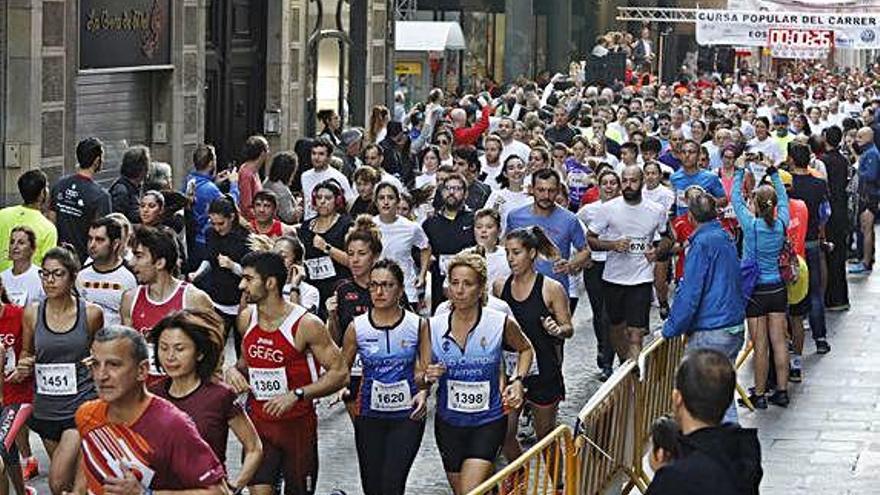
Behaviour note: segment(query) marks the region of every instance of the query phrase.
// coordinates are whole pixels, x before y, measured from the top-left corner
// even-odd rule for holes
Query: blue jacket
[[[772,226],[768,226],[764,220],[756,217],[749,211],[742,194],[742,189],[744,170],[738,169],[735,174],[734,184],[732,190],[732,201],[735,213],[743,232],[743,258],[756,259],[758,264],[759,270],[758,284],[773,284],[783,282],[779,271],[778,258],[783,245],[790,220],[788,201],[788,196],[777,172],[772,175],[771,180],[777,196],[777,213],[776,218]]]
[[[206,245],[206,237],[207,231],[210,227],[208,213],[208,209],[212,201],[224,195],[214,182],[214,177],[210,175],[196,171],[191,171],[185,179],[183,192],[186,194],[187,185],[191,181],[195,181],[195,195],[193,207],[193,214],[196,224],[196,236],[195,243],[201,245]],[[239,191],[237,183],[231,183],[230,190],[230,194],[234,199],[237,205],[239,199]]]
[[[876,197],[878,192],[878,187],[877,183],[880,178],[880,152],[875,144],[870,144],[863,150],[859,160],[858,173],[859,171],[859,182],[861,191],[871,197]]]
[[[745,302],[742,297],[740,265],[735,244],[717,219],[699,226],[689,239],[689,248],[685,259],[684,276],[678,287],[674,301],[662,331],[663,336],[667,338],[697,331],[715,330],[741,324],[745,318]]]

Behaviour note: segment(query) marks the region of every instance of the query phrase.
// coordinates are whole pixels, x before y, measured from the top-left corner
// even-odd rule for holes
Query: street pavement
[[[758,428],[763,452],[764,479],[761,492],[765,494],[836,494],[877,493],[880,482],[880,359],[880,324],[875,304],[880,298],[880,276],[850,278],[851,311],[828,314],[829,338],[833,351],[824,357],[816,355],[810,338],[805,349],[805,374],[803,383],[790,386],[792,403],[786,410],[772,405],[768,410],[752,413],[740,407],[740,417],[744,426]],[[320,467],[316,494],[325,495],[338,488],[350,495],[361,493],[352,425],[341,404],[325,399],[318,405]],[[583,297],[574,316],[575,334],[566,344],[564,366],[568,399],[561,404],[560,423],[573,424],[578,411],[600,384],[596,377],[595,344],[588,301]],[[410,474],[407,492],[428,495],[451,494],[434,441],[432,408],[422,445]],[[48,461],[38,438],[32,433],[32,443],[40,461],[41,475],[30,483],[41,494],[49,494],[47,483]],[[235,473],[239,470],[240,446],[230,434],[228,458],[230,472]],[[739,382],[746,387],[752,385],[751,364],[748,360],[739,372]],[[652,329],[660,326],[654,310],[652,317]]]

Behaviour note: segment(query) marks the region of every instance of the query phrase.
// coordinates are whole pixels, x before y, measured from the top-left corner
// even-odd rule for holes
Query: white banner
[[[866,14],[839,14],[755,11],[705,10],[699,10],[696,15],[696,37],[699,45],[710,45],[767,46],[770,28],[790,28],[820,31],[834,31],[834,48],[880,49],[880,15]]]

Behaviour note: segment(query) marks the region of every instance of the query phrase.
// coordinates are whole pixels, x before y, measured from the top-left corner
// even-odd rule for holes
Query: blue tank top
[[[389,327],[382,327],[374,324],[370,311],[353,319],[358,351],[362,361],[362,379],[357,408],[360,415],[387,419],[407,419],[412,411],[412,397],[418,392],[415,380],[415,364],[418,354],[420,317],[408,311],[404,311],[400,321]]]
[[[501,399],[500,382],[502,371],[502,344],[507,315],[488,308],[482,308],[479,320],[469,333],[463,349],[451,335],[451,313],[434,316],[430,321],[432,340],[433,361],[446,365],[446,371],[439,381],[437,414],[445,423],[460,427],[476,427],[498,420],[505,415]]]

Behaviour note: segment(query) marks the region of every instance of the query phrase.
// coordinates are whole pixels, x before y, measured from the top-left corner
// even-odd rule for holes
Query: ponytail
[[[755,215],[763,219],[769,228],[773,228],[775,224],[775,208],[778,202],[775,190],[770,185],[765,185],[756,189],[754,193],[753,199],[755,206]]]
[[[549,260],[553,260],[559,258],[561,254],[558,248],[553,241],[549,238],[541,227],[535,225],[518,229],[509,232],[505,238],[507,240],[516,239],[528,249],[533,249],[541,256]]]
[[[361,241],[368,245],[371,252],[378,258],[381,254],[383,250],[383,245],[381,239],[381,231],[371,216],[367,214],[362,214],[357,216],[352,226],[349,230],[345,238],[344,245],[347,250],[349,244],[355,241]]]

